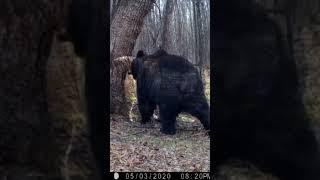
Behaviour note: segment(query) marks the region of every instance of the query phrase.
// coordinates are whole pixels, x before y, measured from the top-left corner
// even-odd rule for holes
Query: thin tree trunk
[[[162,48],[169,52],[170,48],[171,43],[172,45],[172,40],[171,36],[172,30],[170,24],[171,26],[172,17],[174,8],[174,4],[172,0],[167,0],[165,5],[165,9],[163,19],[163,29],[161,39],[162,37],[162,43],[161,48]]]
[[[195,31],[195,40],[196,44],[195,53],[195,61],[199,68],[199,71],[204,83],[205,83],[204,72],[204,56],[205,52],[203,52],[204,48],[204,44],[203,37],[204,39],[203,28],[203,21],[201,17],[201,8],[202,4],[201,1],[193,1],[194,17],[195,23],[194,21]]]

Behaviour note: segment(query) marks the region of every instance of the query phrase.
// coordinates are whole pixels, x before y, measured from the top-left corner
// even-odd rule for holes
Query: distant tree
[[[172,27],[173,21],[173,14],[175,1],[170,0],[166,0],[164,10],[163,20],[162,24],[163,24],[162,28],[162,32],[161,39],[162,39],[160,47],[170,53],[172,53],[171,44],[173,43],[174,37],[172,37],[173,35],[173,25]]]
[[[151,54],[161,47],[171,53],[186,57],[191,63],[198,64],[209,65],[210,59],[209,55],[210,53],[210,26],[209,22],[210,13],[209,0],[157,0],[151,11],[147,16],[143,26],[142,31],[137,40],[133,53],[134,54],[140,49],[144,49],[147,53]]]

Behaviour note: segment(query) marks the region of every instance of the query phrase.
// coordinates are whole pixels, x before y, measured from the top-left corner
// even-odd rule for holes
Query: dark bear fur
[[[279,26],[264,13],[260,7],[249,0],[216,0],[214,4],[213,19],[214,48],[213,55],[214,77],[213,81],[214,87],[214,137],[214,163],[218,166],[228,159],[238,159],[251,162],[264,171],[273,173],[283,180],[320,180],[320,169],[318,145],[314,134],[311,129],[309,121],[304,110],[302,95],[299,91],[297,73],[295,62],[288,56]]]
[[[192,64],[182,57],[168,54],[164,50],[160,50],[151,55],[144,55],[143,51],[139,51],[132,63],[132,67],[131,71],[134,78],[137,82],[138,107],[142,118],[142,123],[145,123],[149,121],[157,105],[159,106],[161,123],[161,132],[168,134],[176,134],[176,118],[180,112],[186,112],[198,118],[207,130],[210,128],[209,123],[210,119],[209,114],[209,107],[204,93],[203,84],[200,75],[197,70]]]

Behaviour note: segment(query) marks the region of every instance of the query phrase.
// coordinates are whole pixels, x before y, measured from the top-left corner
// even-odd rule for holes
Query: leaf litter
[[[178,117],[177,122],[177,133],[174,135],[165,135],[160,132],[160,123],[153,119],[151,123],[143,127],[137,119],[130,121],[126,118],[121,116],[112,115],[110,123],[110,167],[112,172],[124,172],[122,171],[136,172],[208,172],[210,168],[210,141],[209,137],[198,120],[188,115],[183,114]]]

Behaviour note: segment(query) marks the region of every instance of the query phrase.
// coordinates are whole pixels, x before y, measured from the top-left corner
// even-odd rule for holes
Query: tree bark
[[[129,1],[122,1],[118,2],[118,7],[114,15],[110,28],[111,37],[110,38],[110,46],[111,58],[112,60],[118,57],[125,56],[131,56],[132,51],[134,47],[135,42],[140,32],[143,25],[144,18],[150,10],[154,1],[155,0],[131,0]]]
[[[144,17],[146,16],[151,9],[154,0],[132,0],[128,1],[122,1],[118,2],[117,8],[113,16],[110,29],[111,36],[110,39],[110,53],[112,61],[119,57],[126,56],[131,56],[134,45],[137,38],[142,29]],[[114,65],[117,63],[111,63],[110,75],[111,101],[110,112],[127,116],[128,109],[124,92],[124,83],[126,75],[129,70],[130,65]],[[115,69],[118,67],[123,67],[125,68]],[[124,111],[121,110],[124,109]]]
[[[170,37],[172,30],[173,29],[170,29],[172,22],[171,24],[174,7],[174,4],[172,0],[167,0],[165,6],[165,8],[163,20],[163,29],[161,39],[162,37],[162,43],[161,48],[162,48],[167,51],[170,52],[171,49],[170,46],[172,43],[173,38]]]
[[[74,179],[89,179],[94,177],[93,169],[95,168],[93,161],[93,157],[90,152],[90,145],[88,141],[87,120],[87,116],[85,102],[85,75],[84,71],[85,67],[85,60],[80,58],[75,54],[73,46],[71,42],[62,41],[58,40],[55,35],[53,42],[50,55],[46,67],[46,91],[48,107],[48,112],[49,120],[51,123],[50,131],[52,132],[52,142],[55,146],[54,154],[47,154],[54,158],[54,164],[59,170],[58,174],[66,179],[74,177]],[[86,172],[78,171],[85,168]]]
[[[127,72],[128,74],[128,70],[131,66],[131,62],[132,64],[133,57],[127,56],[123,56],[125,57],[121,57],[117,58],[110,63],[110,77],[112,77],[110,83],[110,87],[112,90],[110,91],[111,103],[111,107],[110,105],[111,112],[115,113],[129,117],[130,106],[131,106],[130,102],[128,101],[128,97],[126,97],[126,91],[125,80],[130,81],[132,82],[133,80],[128,79]]]
[[[59,2],[55,4],[45,4],[40,1],[35,1],[31,3],[5,0],[0,2],[0,38],[0,71],[1,75],[0,82],[1,87],[0,92],[0,114],[1,120],[0,120],[2,136],[0,144],[1,149],[7,149],[0,154],[1,162],[10,162],[18,164],[26,164],[35,162],[38,168],[45,170],[51,169],[50,160],[43,161],[51,151],[47,143],[50,138],[50,130],[51,122],[49,121],[46,97],[46,65],[54,32],[52,28],[57,23],[56,19],[60,13],[58,9],[60,5]],[[38,152],[37,156],[34,152]]]
[[[205,80],[204,63],[205,61],[204,56],[205,54],[204,49],[205,51],[204,43],[204,39],[203,41],[204,35],[203,20],[201,19],[202,17],[201,13],[202,13],[201,9],[203,5],[201,2],[202,1],[198,1],[194,0],[193,3],[194,16],[195,40],[196,45],[195,52],[195,61],[198,67],[199,67],[199,71],[203,81],[203,82],[205,86]]]
[[[1,137],[0,146],[1,150],[0,157],[0,179],[32,179],[29,174],[37,174],[34,178],[49,179],[59,179],[75,177],[74,179],[90,179],[92,173],[93,161],[89,151],[86,128],[83,89],[84,62],[76,57],[71,43],[58,41],[56,36],[66,29],[66,22],[70,0],[46,1],[39,0],[29,1],[19,1],[1,0],[0,5],[0,110],[0,127]]]

